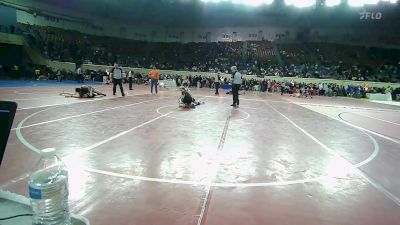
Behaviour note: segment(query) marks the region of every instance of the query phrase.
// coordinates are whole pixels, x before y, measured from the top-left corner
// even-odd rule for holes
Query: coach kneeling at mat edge
[[[116,86],[119,85],[122,96],[125,96],[122,84],[122,76],[123,72],[121,68],[120,68],[118,64],[115,64],[113,69],[112,69],[111,73],[113,84],[113,95],[116,95]]]

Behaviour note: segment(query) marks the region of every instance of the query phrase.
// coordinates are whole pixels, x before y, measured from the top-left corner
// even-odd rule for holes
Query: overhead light
[[[239,4],[244,5],[253,6],[253,7],[262,5],[266,4],[270,4],[274,2],[274,0],[200,0],[203,2],[217,3],[222,2],[231,2],[235,4]],[[376,4],[380,1],[384,2],[395,3],[399,1],[397,0],[347,0],[347,4],[350,6],[355,7],[360,7],[365,5]],[[286,5],[290,5],[301,8],[304,7],[310,7],[315,5],[316,4],[316,0],[284,0],[284,1]],[[330,7],[340,5],[340,3],[344,0],[325,0],[325,6]]]
[[[315,6],[316,4],[316,0],[285,0],[285,4],[288,5],[293,5],[293,6],[301,8]]]
[[[326,0],[325,2],[325,6],[331,7],[336,6],[340,4],[342,0]]]
[[[246,5],[253,6],[259,6],[265,4],[270,4],[275,0],[232,0],[233,3]]]
[[[252,6],[258,6],[266,4],[270,4],[275,0],[230,0],[232,3],[245,5]],[[217,3],[220,2],[228,2],[229,0],[202,0],[200,1],[207,2]]]
[[[349,6],[356,7],[361,7],[365,5],[372,4],[376,4],[380,1],[378,0],[348,0],[347,2]]]
[[[200,0],[207,3],[207,2],[216,3],[221,2],[224,0]]]
[[[384,2],[386,2],[395,3],[399,0],[380,0]]]

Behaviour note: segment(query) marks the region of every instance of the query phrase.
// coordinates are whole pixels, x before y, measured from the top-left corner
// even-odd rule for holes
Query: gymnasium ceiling
[[[113,21],[118,26],[129,24],[142,26],[149,25],[156,25],[166,27],[212,27],[255,26],[272,25],[279,26],[286,24],[304,26],[313,26],[317,24],[328,24],[334,26],[345,26],[381,25],[400,26],[400,4],[387,4],[364,8],[353,8],[343,5],[332,8],[323,7],[297,8],[286,6],[282,0],[275,0],[273,4],[254,8],[227,2],[213,3],[205,3],[198,0],[0,0],[0,2],[9,2],[41,11],[82,18],[96,24],[101,25],[102,21]],[[383,16],[381,21],[360,21],[360,12],[365,11],[382,12]]]

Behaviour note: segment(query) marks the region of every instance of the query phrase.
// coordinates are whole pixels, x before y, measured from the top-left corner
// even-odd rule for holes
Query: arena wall
[[[82,22],[65,20],[61,18],[57,20],[47,20],[45,16],[41,15],[35,16],[27,11],[17,10],[17,19],[18,23],[42,26],[49,26],[69,30],[73,30],[92,35],[109,36],[137,40],[156,42],[178,42],[182,43],[195,42],[217,42],[248,41],[267,40],[271,41],[275,40],[278,35],[287,34],[286,38],[294,38],[297,31],[296,28],[286,27],[275,27],[271,26],[257,27],[235,27],[213,28],[201,28],[197,29],[185,28],[168,28],[155,26],[151,27],[125,26],[115,26],[115,23],[108,21],[103,22],[97,26],[88,23]]]

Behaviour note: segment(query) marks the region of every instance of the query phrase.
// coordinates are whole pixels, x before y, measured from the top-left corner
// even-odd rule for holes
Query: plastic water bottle
[[[70,219],[68,203],[68,173],[67,168],[60,158],[55,155],[55,149],[46,149],[41,152],[41,158],[34,168],[29,178],[29,192],[33,214],[33,225],[70,225]]]

